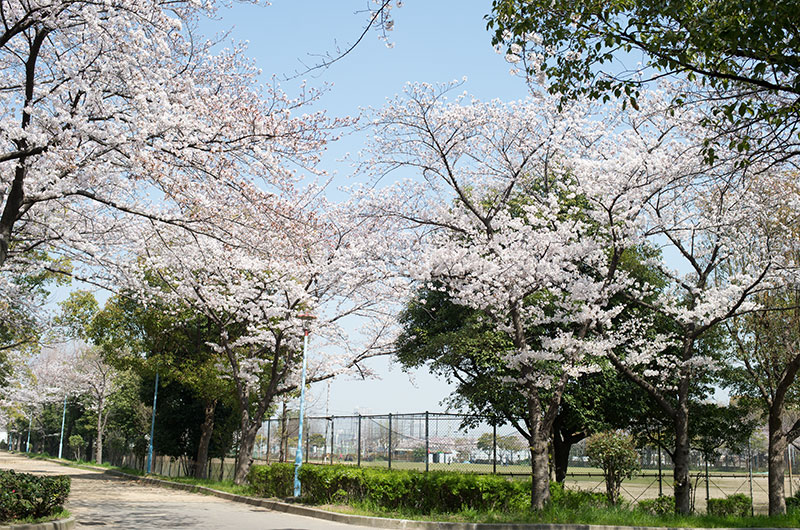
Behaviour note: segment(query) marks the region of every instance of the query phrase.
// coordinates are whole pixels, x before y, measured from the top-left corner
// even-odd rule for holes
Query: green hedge
[[[62,510],[70,491],[70,478],[66,476],[39,476],[23,473],[16,473],[12,470],[0,470],[0,523],[29,517],[36,518],[47,517]]]
[[[734,494],[722,499],[718,499],[712,498],[708,500],[707,511],[710,515],[722,516],[747,517],[751,515],[751,498],[743,494]]]
[[[301,468],[302,496],[305,501],[318,504],[335,503],[346,503],[352,501],[366,502],[378,507],[393,510],[411,510],[419,513],[454,512],[464,509],[487,510],[522,510],[530,505],[531,480],[509,480],[500,476],[434,471],[426,473],[417,471],[362,468],[345,465],[305,465]],[[268,466],[252,466],[248,479],[256,495],[268,497],[288,497],[292,495],[294,466],[290,464],[273,464]],[[565,503],[579,505],[601,505],[605,503],[605,496],[601,494],[569,491],[554,483],[551,487],[552,500],[560,505]]]
[[[293,493],[293,483],[294,465],[286,463],[276,463],[269,465],[252,465],[248,475],[248,480],[255,494],[264,497],[290,497]]]

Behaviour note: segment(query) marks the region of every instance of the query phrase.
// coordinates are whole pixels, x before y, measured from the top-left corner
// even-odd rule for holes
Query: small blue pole
[[[155,419],[156,413],[157,395],[159,379],[159,374],[157,371],[156,373],[154,395],[152,416],[151,423],[151,427],[149,443],[148,450],[147,465],[146,466],[148,474],[151,473],[151,469],[153,453],[154,431]]]
[[[304,401],[306,381],[307,355],[308,337],[309,333],[307,329],[304,332],[303,359],[302,364],[301,387],[299,417],[298,442],[295,460],[294,487],[294,496],[299,498],[301,491],[301,483],[299,477],[299,471],[302,465],[303,454],[302,449],[303,422],[304,414]]]
[[[26,453],[30,453],[30,440],[32,424],[32,411],[29,418],[29,425],[27,437],[26,448]]]
[[[59,449],[58,458],[61,459],[63,452],[63,441],[65,424],[65,420],[67,400],[67,395],[65,394],[63,409],[62,415],[61,432],[60,436]]]

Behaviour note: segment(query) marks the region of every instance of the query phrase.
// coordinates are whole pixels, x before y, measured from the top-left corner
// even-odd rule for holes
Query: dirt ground
[[[66,507],[77,520],[76,528],[105,527],[143,530],[148,529],[228,529],[243,530],[268,529],[319,530],[328,529],[355,530],[363,527],[358,527],[276,512],[245,504],[225,500],[210,496],[143,485],[135,481],[114,477],[99,471],[73,468],[42,460],[36,460],[0,451],[0,468],[41,475],[69,475],[72,479],[70,496]]]

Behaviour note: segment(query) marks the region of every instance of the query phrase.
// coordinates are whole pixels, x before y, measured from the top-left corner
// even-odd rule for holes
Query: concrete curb
[[[389,529],[428,530],[742,530],[742,528],[721,528],[705,529],[701,528],[628,526],[576,524],[512,523],[476,523],[421,521],[343,514],[285,502],[279,500],[249,497],[216,490],[206,487],[129,474],[105,468],[86,465],[80,467],[101,471],[107,474],[151,485],[211,495],[227,500],[262,507],[270,510],[346,524]],[[54,530],[71,529],[72,526],[64,527],[31,525],[31,526],[7,527],[14,530]],[[761,528],[758,530],[786,530],[786,528]],[[63,465],[70,465],[54,459],[45,459]],[[7,530],[6,527],[0,527],[0,530]]]
[[[76,520],[74,517],[70,517],[66,519],[50,521],[42,523],[27,523],[7,525],[0,525],[0,530],[70,530],[74,528],[76,524]]]

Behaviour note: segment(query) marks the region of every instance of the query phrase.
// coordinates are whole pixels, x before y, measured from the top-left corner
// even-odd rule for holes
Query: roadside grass
[[[465,509],[457,512],[421,514],[410,510],[389,510],[364,502],[354,502],[348,505],[325,505],[319,507],[331,511],[347,514],[377,517],[429,521],[477,523],[558,524],[602,525],[609,526],[691,528],[797,528],[800,524],[800,515],[793,514],[777,517],[759,516],[742,518],[732,517],[718,517],[706,515],[693,515],[687,516],[673,515],[657,516],[627,506],[613,507],[597,507],[593,506],[567,507],[552,506],[540,512],[520,511],[480,511]]]
[[[44,523],[51,521],[69,518],[71,514],[68,510],[63,509],[48,516],[38,518],[28,517],[10,520],[0,520],[0,525],[9,525],[32,524]]]
[[[249,496],[253,494],[252,489],[250,485],[238,485],[229,480],[220,481],[211,479],[199,479],[191,477],[169,477],[151,474],[150,477],[157,478],[167,481],[175,482],[206,487],[217,490],[239,495]]]

